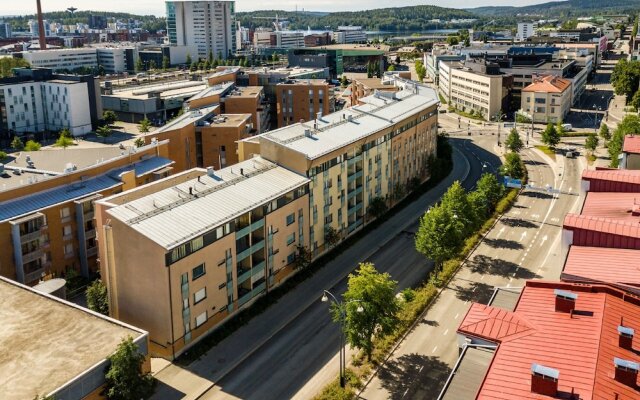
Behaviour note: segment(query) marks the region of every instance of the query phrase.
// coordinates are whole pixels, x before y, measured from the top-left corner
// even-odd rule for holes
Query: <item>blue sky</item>
[[[431,4],[446,7],[461,8],[491,5],[495,6],[502,5],[525,5],[545,2],[545,0],[446,0],[434,1],[402,0],[391,2],[387,0],[351,0],[347,2],[343,0],[315,0],[311,1],[293,0],[266,1],[261,0],[236,0],[237,11],[245,11],[259,9],[277,9],[294,10],[297,4],[298,9],[329,11],[349,11],[396,6]],[[56,11],[65,9],[72,6],[85,10],[116,11],[129,12],[139,14],[147,14],[164,15],[164,0],[158,0],[63,0],[41,0],[44,11]],[[0,0],[0,15],[33,14],[36,8],[35,0],[16,1],[8,0]]]

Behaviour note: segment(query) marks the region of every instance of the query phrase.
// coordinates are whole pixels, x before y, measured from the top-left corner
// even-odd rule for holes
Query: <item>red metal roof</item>
[[[604,170],[584,170],[582,177],[583,180],[589,181],[589,192],[636,192],[640,198],[640,170],[602,169]]]
[[[549,399],[550,397],[531,392],[531,365],[535,363],[559,370],[558,391],[566,399],[572,391],[582,399],[613,399],[616,392],[619,400],[638,400],[640,396],[638,388],[627,387],[614,379],[613,356],[639,363],[640,356],[633,351],[619,348],[617,329],[621,322],[637,331],[640,329],[640,298],[605,285],[590,285],[555,282],[528,281],[513,314],[505,312],[501,315],[491,308],[484,308],[474,305],[461,324],[459,332],[466,335],[487,338],[485,328],[477,328],[483,314],[498,321],[517,321],[517,325],[527,327],[518,334],[503,335],[489,340],[499,344],[494,357],[477,396],[478,399]],[[577,293],[576,312],[572,314],[555,311],[555,288]],[[469,327],[467,332],[462,327]]]
[[[640,250],[579,246],[571,246],[564,268],[561,279],[565,281],[578,282],[596,282],[613,284],[622,289],[630,291],[640,295]]]
[[[588,216],[606,218],[612,220],[630,222],[640,226],[640,216],[636,215],[632,215],[631,211],[636,207],[640,206],[640,193],[626,193],[604,192],[589,192],[584,203],[581,215]]]
[[[498,341],[509,340],[531,331],[531,327],[527,322],[520,319],[515,313],[503,309],[480,304],[474,303],[467,313],[459,330],[488,340]]]
[[[623,152],[628,153],[633,153],[640,154],[640,136],[630,135],[626,136],[625,137],[623,148]]]
[[[640,224],[627,221],[622,221],[612,220],[608,218],[597,217],[585,215],[567,214],[564,220],[564,229],[569,228],[582,229],[590,231],[594,231],[607,234],[616,235],[640,239]]]

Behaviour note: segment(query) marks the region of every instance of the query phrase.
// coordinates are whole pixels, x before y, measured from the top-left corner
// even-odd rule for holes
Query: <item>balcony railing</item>
[[[44,265],[43,267],[25,275],[24,282],[25,283],[27,284],[35,281],[40,279],[45,270]]]
[[[239,286],[241,284],[251,277],[251,269],[241,270],[240,268],[238,271],[238,276],[237,280]]]
[[[23,243],[31,242],[31,241],[39,239],[41,237],[42,233],[40,230],[36,230],[36,231],[22,235],[20,237],[20,242]]]
[[[86,239],[95,238],[96,236],[96,230],[94,229],[89,230],[85,231],[85,237]]]
[[[25,264],[36,260],[42,257],[45,251],[41,248],[39,248],[31,252],[24,254],[23,254],[22,258],[23,264]]]
[[[98,250],[97,246],[93,246],[95,247],[88,248],[87,251],[87,257],[92,257],[97,255],[97,250]]]
[[[95,211],[94,210],[90,210],[84,213],[84,219],[85,221],[94,219],[95,213]]]

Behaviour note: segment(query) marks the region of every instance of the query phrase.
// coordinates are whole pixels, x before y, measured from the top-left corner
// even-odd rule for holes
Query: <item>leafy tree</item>
[[[523,149],[524,145],[516,128],[513,128],[505,141],[505,145],[508,150],[512,152],[519,152]]]
[[[164,56],[162,60],[162,69],[165,71],[169,69],[170,69],[170,61],[168,57]]]
[[[194,72],[198,70],[198,63],[194,61],[195,62],[191,63],[190,70],[192,72]]]
[[[14,136],[10,146],[16,151],[22,151],[24,148],[24,144],[22,140],[17,136]]]
[[[608,143],[608,151],[611,159],[610,163],[610,167],[617,168],[619,164],[619,156],[622,151],[625,136],[628,135],[640,132],[640,118],[636,115],[630,114],[625,117],[617,127]]]
[[[63,128],[60,132],[60,136],[63,137],[67,138],[72,139],[73,137],[70,130],[67,128]]]
[[[102,126],[97,128],[96,132],[96,136],[102,138],[104,143],[106,143],[106,139],[112,135],[112,130],[107,126]]]
[[[214,58],[212,50],[210,49],[208,52],[208,56],[207,60],[208,60],[210,65],[213,64],[214,60]]]
[[[504,194],[504,187],[498,180],[494,174],[488,173],[484,173],[476,184],[476,189],[470,194],[478,193],[481,197],[483,199],[487,214],[493,212],[496,205],[500,200]]]
[[[187,53],[186,58],[185,64],[189,66],[191,66],[192,62],[192,58],[190,54],[188,54]]]
[[[145,356],[138,352],[138,347],[130,336],[122,340],[118,346],[114,354],[108,357],[110,364],[106,372],[105,379],[105,391],[108,399],[121,400],[137,400],[147,398],[152,394],[154,382],[151,375],[142,372],[142,366],[145,360]]]
[[[610,80],[616,94],[626,96],[627,101],[629,101],[637,90],[640,82],[640,62],[635,60],[629,61],[621,58],[615,66],[612,72]]]
[[[147,133],[150,131],[151,123],[146,117],[144,119],[140,121],[138,128],[138,130],[142,133]]]
[[[61,147],[65,149],[70,146],[73,145],[73,140],[71,137],[64,135],[64,130],[60,133],[59,137],[54,144],[55,147]]]
[[[421,83],[426,75],[426,68],[422,62],[423,61],[417,60],[415,62],[415,67],[416,73],[418,76],[418,81]]]
[[[98,279],[91,283],[86,290],[86,295],[88,308],[93,311],[100,313],[104,315],[109,315],[109,307],[107,289],[103,282]]]
[[[452,46],[457,45],[459,44],[459,40],[458,36],[448,36],[447,39],[447,44]]]
[[[103,119],[105,123],[105,124],[109,126],[114,124],[117,120],[117,116],[115,112],[111,110],[107,110],[103,112],[102,120]]]
[[[7,153],[3,151],[0,151],[0,162],[3,162],[7,157]]]
[[[439,205],[431,207],[423,216],[420,221],[420,225],[415,240],[416,250],[435,262],[436,270],[440,268],[445,261],[455,256],[459,251],[462,245],[462,237],[461,232],[464,232],[464,227],[460,220],[456,218],[444,207]]]
[[[0,78],[5,77],[9,77],[13,75],[12,70],[14,68],[27,68],[30,66],[28,62],[21,58],[5,57],[0,59]]]
[[[279,61],[279,57],[277,53],[274,52],[272,55],[272,60],[274,63]]]
[[[522,161],[518,153],[512,153],[514,152],[505,154],[505,162],[500,169],[500,173],[505,176],[509,176],[516,179],[522,179],[524,176],[524,168],[522,164]]]
[[[372,198],[369,204],[368,211],[373,218],[377,218],[382,215],[387,211],[388,207],[386,202],[383,197],[378,196],[373,198]]]
[[[640,109],[640,90],[637,90],[631,99],[631,100],[629,103],[629,105],[633,107],[636,110]]]
[[[308,248],[304,246],[297,246],[297,251],[295,259],[295,266],[297,269],[301,269],[305,268],[311,264],[312,255]]]
[[[553,124],[549,123],[546,128],[542,133],[542,142],[551,148],[555,148],[555,147],[560,141],[560,137],[557,131],[555,126]]]
[[[556,124],[555,128],[558,136],[560,138],[564,136],[566,132],[565,131],[562,121],[558,121]]]
[[[144,146],[145,144],[145,142],[143,138],[139,137],[135,139],[134,143],[135,147],[139,148]]]
[[[464,239],[468,233],[474,229],[471,223],[473,218],[469,205],[466,191],[464,189],[459,181],[455,181],[448,189],[442,197],[441,202],[441,207],[445,208],[451,217],[459,222],[462,228],[459,231],[460,240]]]
[[[348,79],[346,75],[343,75],[341,79],[341,86],[344,87],[348,86],[349,84],[349,83]]]
[[[388,66],[387,71],[391,72],[396,71],[396,69],[395,65],[392,64]]]
[[[469,37],[466,37],[464,40],[464,47],[469,47],[470,45],[470,41]]]
[[[361,263],[355,273],[349,274],[347,291],[343,295],[343,305],[332,307],[333,321],[340,322],[344,317],[344,332],[348,343],[353,347],[363,350],[370,362],[373,349],[373,339],[392,333],[398,324],[397,313],[400,309],[395,296],[398,283],[387,273],[379,273],[372,263]]]
[[[600,128],[599,135],[605,142],[609,141],[611,138],[611,134],[609,128],[607,124],[603,123]]]
[[[27,151],[39,151],[41,148],[41,144],[36,141],[32,140],[28,140],[25,145],[24,150]]]
[[[336,244],[337,244],[340,239],[340,237],[338,231],[334,228],[329,226],[325,228],[325,240],[326,244],[330,247],[332,247]]]
[[[145,71],[145,66],[141,58],[138,58],[135,64],[135,71],[137,72],[141,72]]]
[[[585,148],[591,152],[593,153],[596,149],[599,143],[599,139],[594,132],[591,132],[587,137],[585,143]]]

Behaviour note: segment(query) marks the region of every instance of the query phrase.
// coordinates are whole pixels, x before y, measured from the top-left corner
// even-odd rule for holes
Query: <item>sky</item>
[[[236,11],[247,11],[259,9],[275,9],[294,10],[297,4],[298,10],[304,9],[314,11],[352,11],[379,8],[431,4],[443,7],[460,8],[485,6],[489,5],[494,6],[512,5],[519,6],[546,2],[546,0],[441,0],[437,1],[401,0],[390,2],[386,0],[351,0],[347,2],[343,0],[315,0],[311,1],[291,0],[266,1],[262,0],[236,0]],[[72,6],[82,10],[111,11],[127,12],[146,15],[151,14],[161,16],[165,15],[164,0],[41,0],[43,11],[60,11]],[[36,0],[17,1],[7,0],[0,0],[0,16],[9,15],[34,14],[36,9]]]

